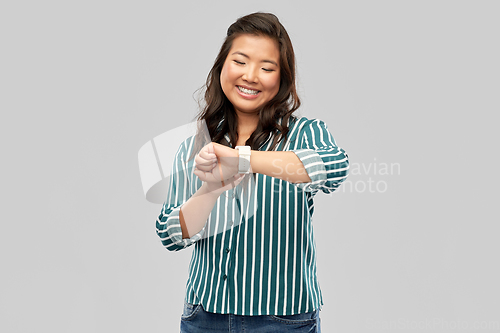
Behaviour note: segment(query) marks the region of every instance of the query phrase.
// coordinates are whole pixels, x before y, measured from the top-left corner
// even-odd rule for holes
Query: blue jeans
[[[278,332],[311,333],[321,333],[320,326],[319,310],[307,313],[285,316],[264,315],[258,316],[249,316],[226,314],[221,314],[206,312],[201,304],[197,305],[190,304],[185,302],[180,327],[182,333],[238,333],[242,332],[249,333],[274,333]]]

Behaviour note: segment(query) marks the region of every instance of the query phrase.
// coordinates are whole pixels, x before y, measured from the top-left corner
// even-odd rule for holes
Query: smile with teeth
[[[237,86],[240,91],[246,94],[255,95],[256,95],[260,92],[257,90],[253,90],[244,88],[240,86]]]

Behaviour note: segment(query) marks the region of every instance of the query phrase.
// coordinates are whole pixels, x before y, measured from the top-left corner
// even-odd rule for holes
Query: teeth
[[[248,89],[238,86],[238,89],[244,93],[254,95],[258,94],[259,91],[257,90],[252,90]]]

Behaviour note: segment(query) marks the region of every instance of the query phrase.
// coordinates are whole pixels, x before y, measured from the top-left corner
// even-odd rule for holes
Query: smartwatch
[[[234,148],[239,150],[239,173],[244,174],[249,174],[250,172],[250,165],[251,147],[249,146],[237,146]]]

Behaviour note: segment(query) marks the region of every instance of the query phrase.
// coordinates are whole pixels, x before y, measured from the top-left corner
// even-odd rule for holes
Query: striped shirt
[[[189,239],[183,239],[179,219],[179,209],[203,184],[194,173],[194,159],[188,160],[194,145],[194,137],[187,138],[179,148],[174,161],[167,199],[156,221],[156,231],[166,249],[174,252],[195,244],[190,263],[185,300],[192,304],[202,304],[206,311],[223,314],[252,315],[290,315],[309,312],[321,308],[323,303],[321,291],[316,273],[316,252],[312,221],[314,206],[313,199],[317,192],[331,193],[346,179],[349,167],[348,157],[344,150],[338,147],[323,120],[301,118],[291,119],[289,123],[290,131],[286,142],[281,142],[274,150],[293,151],[303,164],[311,182],[307,183],[292,183],[262,174],[254,174],[255,178],[249,176],[234,190],[227,191],[218,198],[203,229]],[[269,149],[273,138],[271,134],[258,150],[264,151]]]

